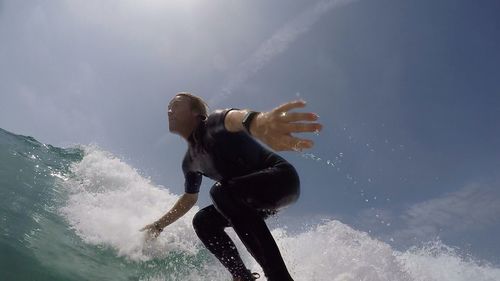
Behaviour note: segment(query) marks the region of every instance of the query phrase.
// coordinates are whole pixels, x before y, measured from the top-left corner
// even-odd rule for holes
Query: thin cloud
[[[252,55],[238,66],[239,71],[229,77],[229,79],[223,87],[221,93],[216,95],[209,100],[209,104],[215,104],[232,94],[233,90],[239,86],[251,76],[263,67],[276,56],[283,52],[302,34],[308,31],[314,23],[315,23],[325,14],[335,8],[354,2],[355,0],[330,0],[319,2],[299,15],[298,17],[286,23],[283,27],[278,30],[267,40],[262,43]]]
[[[437,236],[455,233],[478,230],[495,224],[500,221],[500,194],[496,189],[478,184],[470,184],[458,191],[444,196],[413,205],[404,214],[402,218],[407,226],[404,230],[398,231],[395,236],[403,238],[432,238]]]
[[[399,244],[412,244],[416,241],[424,242],[436,239],[447,239],[458,235],[463,236],[467,233],[473,233],[478,234],[496,227],[500,221],[500,190],[491,185],[471,183],[456,191],[409,206],[400,213],[393,209],[381,209],[373,208],[361,210],[354,219],[354,227],[367,231],[386,241],[395,241]]]

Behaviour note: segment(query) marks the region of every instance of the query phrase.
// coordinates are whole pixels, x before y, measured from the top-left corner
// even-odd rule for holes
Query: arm
[[[147,230],[151,236],[157,237],[163,230],[167,226],[174,222],[188,212],[194,205],[197,201],[198,197],[198,193],[185,193],[180,197],[172,208],[163,216],[158,220],[148,225],[141,229],[141,231]]]
[[[312,140],[301,139],[291,136],[291,133],[302,132],[318,132],[322,129],[322,125],[318,123],[291,123],[297,121],[315,121],[320,117],[313,113],[286,112],[294,108],[305,106],[305,101],[293,101],[281,105],[268,112],[261,112],[253,119],[250,125],[250,134],[268,145],[272,148],[278,151],[283,150],[291,150],[300,151],[305,148],[310,148],[314,145]],[[244,130],[242,123],[243,118],[249,109],[233,110],[228,112],[224,121],[225,129],[231,132],[236,132]]]
[[[174,222],[185,214],[194,206],[197,201],[198,197],[198,193],[185,193],[180,197],[172,208],[163,216],[157,221],[157,227],[162,229],[167,226]]]

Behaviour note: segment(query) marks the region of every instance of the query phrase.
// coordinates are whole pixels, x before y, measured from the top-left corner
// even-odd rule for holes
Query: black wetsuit
[[[194,229],[203,243],[235,277],[243,277],[243,280],[252,280],[250,272],[243,263],[233,242],[223,229],[232,226],[247,249],[261,266],[268,280],[273,281],[288,281],[292,280],[276,244],[264,220],[282,208],[296,201],[300,193],[299,177],[294,167],[279,155],[266,148],[245,132],[230,132],[225,129],[224,122],[225,115],[233,108],[216,111],[200,122],[188,139],[189,147],[182,164],[185,180],[185,193],[198,193],[203,175],[217,181],[211,188],[210,193],[213,204],[200,210],[193,219]]]

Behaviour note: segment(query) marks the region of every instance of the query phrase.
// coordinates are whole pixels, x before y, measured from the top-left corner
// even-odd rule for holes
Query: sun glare
[[[192,8],[197,4],[199,0],[143,0],[139,1],[133,0],[128,2],[133,5],[140,5],[147,9],[147,8],[160,9],[171,9],[169,8],[178,9],[188,9]]]

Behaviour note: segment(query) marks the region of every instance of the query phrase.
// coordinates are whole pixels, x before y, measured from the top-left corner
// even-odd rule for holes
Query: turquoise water
[[[19,136],[0,129],[0,276],[0,280],[137,280],[168,274],[175,278],[184,275],[187,268],[199,265],[205,253],[193,256],[173,253],[165,259],[155,259],[139,262],[130,259],[125,256],[119,257],[113,248],[103,244],[99,245],[85,243],[68,224],[67,220],[61,214],[59,210],[65,205],[69,195],[64,186],[64,179],[72,176],[70,165],[83,160],[84,152],[81,148],[63,149],[43,144],[30,137]]]
[[[166,187],[156,185],[139,174],[134,168],[115,156],[95,146],[82,146],[63,149],[40,143],[32,137],[20,136],[0,129],[0,280],[232,280],[227,272],[202,245],[195,235],[191,225],[191,219],[200,207],[196,206],[182,218],[168,227],[157,240],[147,243],[139,229],[165,213],[179,197]],[[298,280],[340,281],[359,280],[371,281],[394,280],[422,281],[463,280],[500,281],[500,269],[459,256],[450,248],[438,242],[403,252],[396,251],[386,244],[335,220],[327,220],[294,236],[279,228],[271,230],[293,275]],[[230,227],[227,232],[234,240],[247,266],[263,275],[259,266],[247,252]]]

